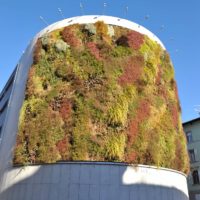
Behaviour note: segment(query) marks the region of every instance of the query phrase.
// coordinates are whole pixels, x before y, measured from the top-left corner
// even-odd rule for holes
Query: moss
[[[54,163],[61,160],[104,161],[115,161],[139,164],[146,164],[172,168],[188,173],[188,158],[185,144],[186,144],[181,124],[179,102],[172,63],[168,54],[159,45],[148,37],[121,27],[108,25],[103,22],[98,22],[94,24],[81,25],[77,24],[53,31],[37,40],[33,57],[34,61],[29,71],[25,94],[25,99],[20,112],[18,133],[13,162],[15,164],[46,163]]]
[[[118,46],[114,48],[111,53],[111,56],[116,57],[121,57],[128,56],[132,54],[132,50],[130,48],[122,46]]]
[[[43,82],[47,82],[45,83],[52,85],[56,83],[57,81],[57,77],[55,75],[54,70],[50,62],[45,59],[41,59],[39,63],[34,67],[36,67],[35,74],[40,77],[43,81]]]

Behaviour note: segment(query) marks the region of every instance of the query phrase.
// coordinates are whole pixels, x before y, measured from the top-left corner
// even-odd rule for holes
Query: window
[[[199,184],[199,175],[197,170],[194,170],[192,173],[193,180],[193,184]]]
[[[0,110],[0,114],[3,113],[3,112],[6,108],[8,104],[8,99]]]
[[[187,140],[188,143],[192,142],[192,133],[193,132],[190,131],[186,132],[186,136]]]
[[[18,65],[17,65],[13,73],[10,78],[6,84],[6,85],[2,91],[2,93],[0,93],[0,102],[2,100],[6,93],[12,85],[14,81],[14,77],[16,76],[14,76],[16,72],[16,69]]]
[[[196,161],[195,158],[195,154],[194,149],[193,149],[189,150],[190,163],[191,162],[195,162]]]

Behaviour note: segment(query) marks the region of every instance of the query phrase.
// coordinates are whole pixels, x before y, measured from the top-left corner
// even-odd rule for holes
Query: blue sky
[[[40,0],[0,0],[0,24],[1,28],[0,33],[0,92],[23,52],[34,35],[46,26],[38,17],[43,16],[49,24],[50,24],[62,19],[57,8],[61,8],[65,18],[81,15],[80,7],[79,6],[81,1],[84,7],[84,14],[102,14],[103,10],[103,3],[106,2],[107,6],[105,12],[106,15],[116,16],[128,19],[144,26],[154,33],[162,40],[170,54],[174,65],[179,94],[182,110],[182,118],[184,122],[192,119],[198,117],[198,113],[194,111],[195,105],[200,105],[200,87],[199,89],[200,76],[200,4],[199,0],[117,0],[81,0],[83,1],[75,0],[71,1],[67,0],[58,0],[54,1]],[[125,14],[125,7],[128,6],[128,15]]]

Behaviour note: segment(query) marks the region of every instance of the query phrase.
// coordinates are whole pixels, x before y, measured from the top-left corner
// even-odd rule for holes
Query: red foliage
[[[72,108],[71,102],[68,100],[63,100],[61,103],[59,110],[60,114],[62,118],[67,120],[71,116]]]
[[[168,94],[165,86],[164,85],[160,85],[158,89],[158,95],[162,97],[166,100],[167,100],[168,96]]]
[[[181,112],[181,108],[178,94],[178,90],[176,82],[174,80],[174,89],[177,101],[177,103],[178,111]]]
[[[147,119],[150,114],[150,105],[149,101],[144,99],[144,100],[141,101],[139,106],[137,110],[136,117],[129,123],[128,134],[128,145],[131,145],[138,134],[139,130],[139,125],[146,119]]]
[[[183,161],[180,155],[181,155],[183,150],[182,147],[181,143],[178,138],[177,140],[176,138],[176,149],[175,154],[176,154],[174,162],[176,165],[176,169],[181,171],[182,169]]]
[[[132,162],[136,161],[137,157],[137,153],[134,151],[132,151],[126,155],[126,162],[130,163],[134,163]]]
[[[158,65],[158,72],[156,78],[156,85],[160,85],[162,76],[162,70],[160,65]]]
[[[131,141],[135,139],[135,138],[138,133],[138,127],[139,129],[138,125],[139,127],[138,120],[136,119],[132,121],[131,121],[129,125],[129,131],[128,129],[129,133],[128,136],[130,142],[131,139]]]
[[[101,60],[100,52],[98,48],[96,43],[94,42],[88,42],[87,45],[86,45],[90,52],[97,60]]]
[[[170,106],[169,104],[169,108],[172,116],[172,121],[175,128],[179,127],[178,126],[179,116],[177,106],[176,104],[171,104]]]
[[[67,155],[69,146],[68,147],[69,142],[67,137],[65,136],[62,140],[58,141],[56,145],[57,149],[59,152],[63,160],[67,159]]]
[[[128,32],[127,36],[129,48],[130,47],[133,49],[138,50],[143,43],[144,41],[144,35],[138,32],[131,30],[133,31]]]
[[[132,30],[131,32],[130,30],[126,36],[124,35],[123,35],[117,39],[116,44],[119,45],[129,47],[135,50],[138,50],[140,48],[144,41],[144,35],[138,32]]]
[[[38,63],[41,57],[41,54],[40,53],[42,48],[42,44],[40,39],[38,40],[36,41],[38,42],[36,42],[34,51],[33,56],[33,63],[36,64]]]
[[[118,81],[120,85],[132,84],[138,81],[142,73],[143,68],[144,64],[144,58],[140,56],[135,56],[130,58],[123,64],[125,64],[124,71],[124,73],[119,77]]]
[[[82,42],[76,35],[76,31],[74,27],[72,26],[68,26],[64,28],[61,34],[62,34],[63,40],[72,47],[77,48],[81,47],[82,46]]]
[[[26,97],[30,96],[34,94],[34,88],[33,81],[33,77],[35,73],[35,68],[31,67],[29,71],[28,78],[26,86]]]
[[[171,80],[172,89],[174,90],[177,101],[178,100],[179,102],[179,98],[177,85],[174,79]]]

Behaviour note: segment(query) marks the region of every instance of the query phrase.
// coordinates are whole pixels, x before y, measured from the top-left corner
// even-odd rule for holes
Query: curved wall
[[[109,163],[63,163],[61,164],[34,166],[30,166],[22,168],[16,168],[8,173],[8,177],[6,181],[9,183],[6,188],[1,194],[1,199],[9,200],[11,199],[30,200],[62,200],[66,199],[73,200],[130,200],[134,199],[147,200],[188,200],[186,177],[179,172],[162,168],[156,168],[148,166],[132,166]]]
[[[186,179],[184,175],[175,171],[154,168],[142,166],[138,167],[133,167],[124,165],[92,164],[79,163],[61,164],[13,168],[12,163],[13,151],[16,141],[16,137],[18,122],[19,112],[23,102],[25,89],[29,68],[33,61],[32,55],[35,43],[39,37],[47,32],[57,29],[61,27],[75,23],[90,23],[101,20],[105,21],[110,24],[122,26],[146,34],[151,38],[160,43],[164,47],[158,38],[146,29],[136,24],[126,20],[112,17],[100,16],[82,16],[63,20],[52,25],[41,31],[31,42],[22,56],[18,64],[13,87],[9,101],[5,121],[4,121],[2,142],[0,146],[0,199],[5,200],[26,200],[64,199],[68,199],[72,200],[77,199],[129,199],[155,199],[181,200],[188,199]]]

